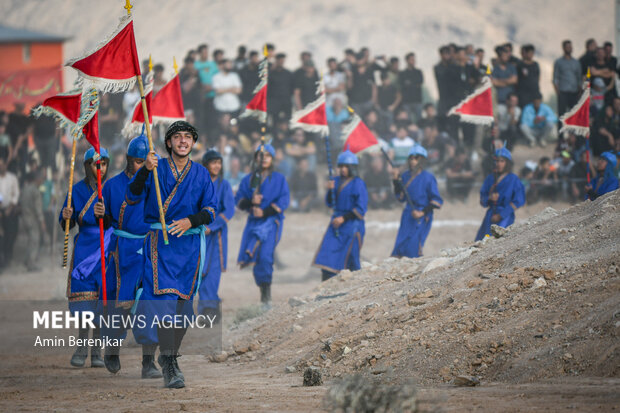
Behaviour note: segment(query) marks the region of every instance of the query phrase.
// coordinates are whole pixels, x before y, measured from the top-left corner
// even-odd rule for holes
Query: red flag
[[[350,122],[342,129],[342,136],[346,139],[343,150],[349,149],[352,152],[356,154],[370,147],[379,144],[375,136],[362,121],[358,115],[354,113]]]
[[[560,130],[560,133],[567,131],[575,133],[577,135],[588,137],[590,132],[589,122],[590,102],[590,84],[586,81],[584,85],[584,90],[577,104],[567,112],[560,117],[563,126]]]
[[[141,74],[133,27],[133,21],[130,15],[121,18],[119,26],[112,34],[92,51],[69,61],[65,64],[76,69],[85,86],[91,85],[104,92],[121,92],[130,89],[134,84],[137,76]]]
[[[323,136],[327,136],[329,132],[326,118],[325,99],[325,95],[320,84],[319,83],[318,91],[319,97],[302,109],[293,113],[290,123],[290,128],[301,128],[308,132],[319,133]]]
[[[59,122],[61,127],[74,127],[78,121],[80,113],[81,90],[75,90],[73,91],[56,95],[45,99],[42,104],[33,110],[33,115],[37,117],[44,115],[52,116]]]
[[[266,58],[260,63],[259,70],[261,80],[254,90],[254,95],[250,102],[246,106],[245,110],[239,118],[252,117],[256,117],[261,123],[266,123],[267,117],[267,94],[268,72],[268,62]]]
[[[100,151],[99,133],[98,122],[98,110],[88,123],[84,126],[83,131],[85,137],[88,142],[94,147],[95,150],[99,155]]]
[[[162,123],[166,124],[181,120],[186,120],[184,109],[180,82],[178,74],[177,74],[157,92],[152,101],[152,111],[150,108],[148,113],[152,115],[153,122],[157,124]]]
[[[131,137],[140,132],[142,127],[145,122],[141,98],[135,104],[132,114],[132,118],[126,123],[121,132],[124,137]],[[150,70],[146,77],[146,83],[144,91],[145,93],[145,99],[149,116],[149,122],[153,124],[153,116],[151,108],[153,96],[153,72]]]
[[[483,78],[482,84],[477,89],[449,111],[447,115],[459,115],[461,121],[474,124],[489,125],[493,123],[494,120],[491,83],[489,76]]]

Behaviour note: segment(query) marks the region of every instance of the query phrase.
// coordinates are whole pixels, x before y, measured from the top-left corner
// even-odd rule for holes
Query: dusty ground
[[[572,208],[559,215],[539,204],[517,211],[517,225],[502,238],[474,246],[472,241],[483,213],[473,198],[466,204],[448,204],[439,212],[421,260],[385,260],[391,251],[400,211],[371,211],[366,218],[368,229],[363,252],[365,269],[319,284],[320,274],[308,268],[328,219],[326,213],[288,214],[278,254],[285,267],[277,270],[273,290],[275,308],[269,313],[239,324],[233,320],[259,300],[250,272],[236,270],[234,263],[244,218],[236,217],[231,224],[229,271],[223,276],[221,290],[224,308],[224,347],[228,360],[218,363],[198,354],[199,342],[189,340],[186,354],[180,360],[189,388],[174,391],[161,389],[161,381],[140,381],[138,348],[128,348],[120,375],[112,376],[103,369],[71,369],[68,354],[2,356],[0,411],[83,410],[140,411],[151,410],[224,411],[321,411],[323,398],[331,381],[353,372],[372,375],[395,383],[411,378],[418,383],[420,411],[607,411],[620,408],[620,378],[618,336],[620,325],[620,278],[617,253],[620,230],[620,194],[612,197]],[[0,300],[64,298],[66,276],[56,261],[50,272],[24,273],[20,265],[0,276]],[[325,386],[302,387],[302,369],[310,365],[318,366],[324,374]],[[449,384],[458,375],[476,376],[482,385],[464,389]],[[535,281],[542,278],[548,285],[532,290]],[[287,302],[292,295],[300,299],[294,308]],[[553,205],[559,211],[568,205]],[[245,349],[254,342],[254,352]]]

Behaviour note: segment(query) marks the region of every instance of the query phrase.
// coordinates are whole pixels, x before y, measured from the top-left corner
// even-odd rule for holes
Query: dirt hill
[[[378,375],[398,380],[414,378],[427,386],[449,381],[460,375],[474,376],[483,381],[518,383],[569,376],[620,377],[620,276],[618,250],[620,243],[620,192],[616,191],[593,202],[588,201],[559,212],[549,208],[525,222],[510,228],[498,239],[493,238],[442,251],[442,255],[417,259],[387,259],[376,265],[367,263],[357,272],[346,271],[319,286],[309,295],[293,298],[260,317],[242,323],[232,334],[228,362],[251,361],[292,373],[301,371],[308,366],[319,367],[327,379],[355,372]]]

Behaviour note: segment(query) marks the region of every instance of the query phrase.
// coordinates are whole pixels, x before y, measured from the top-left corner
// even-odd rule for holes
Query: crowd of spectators
[[[427,166],[444,185],[448,199],[465,202],[473,189],[493,167],[493,151],[505,144],[510,150],[519,144],[544,147],[554,143],[555,150],[547,156],[518,166],[522,180],[528,190],[528,202],[563,200],[574,202],[583,199],[586,173],[585,140],[572,134],[558,134],[558,118],[578,101],[587,72],[591,74],[591,118],[590,143],[593,157],[610,150],[620,151],[620,99],[616,91],[616,77],[620,72],[609,41],[600,48],[594,39],[589,39],[582,57],[575,60],[571,41],[562,42],[562,55],[554,62],[553,83],[558,105],[542,96],[540,85],[541,72],[533,45],[527,44],[520,47],[520,58],[514,55],[512,43],[498,45],[489,63],[485,62],[485,51],[472,45],[446,45],[439,48],[439,59],[433,69],[438,95],[437,101],[431,99],[423,72],[417,66],[416,55],[412,52],[399,56],[372,55],[368,48],[346,49],[341,58],[329,57],[324,72],[309,51],[301,53],[296,70],[289,70],[291,58],[268,43],[269,74],[267,139],[276,148],[276,166],[290,181],[293,210],[305,212],[321,206],[320,189],[327,173],[325,143],[320,136],[288,127],[291,114],[315,99],[319,74],[323,72],[331,153],[333,159],[343,147],[341,132],[351,117],[348,106],[355,111],[374,134],[396,168],[404,165],[410,148],[418,141],[429,151]],[[213,146],[224,155],[224,176],[236,188],[252,166],[253,154],[261,141],[260,126],[256,120],[238,118],[259,82],[260,53],[240,45],[234,57],[228,57],[225,51],[202,44],[186,53],[179,75],[186,116],[201,131],[196,155]],[[66,182],[58,173],[59,160],[68,159],[71,142],[50,117],[31,118],[21,104],[16,102],[14,111],[0,115],[0,269],[8,262],[18,229],[19,216],[31,226],[34,221],[41,233],[40,245],[50,240],[60,199],[54,191],[56,181],[64,185],[57,191],[64,193]],[[110,174],[123,168],[126,141],[119,135],[140,96],[136,89],[122,94],[103,94],[99,111],[100,139],[112,155]],[[448,111],[476,88],[489,71],[494,88],[496,121],[492,127],[483,127],[460,122],[458,117],[447,115]],[[363,155],[359,174],[365,179],[370,195],[370,208],[390,208],[396,204],[390,188],[390,165],[378,150]],[[158,64],[153,67],[153,87],[156,93],[167,82],[165,66]],[[155,141],[162,150],[163,126],[153,129]],[[31,203],[33,185],[39,188],[41,203]],[[144,61],[143,76],[148,72],[148,61]],[[84,172],[77,166],[76,179]]]

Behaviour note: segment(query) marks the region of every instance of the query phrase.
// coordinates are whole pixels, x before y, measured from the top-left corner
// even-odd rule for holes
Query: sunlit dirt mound
[[[460,375],[474,376],[482,380],[515,383],[572,375],[620,377],[620,362],[620,193],[616,191],[593,202],[588,201],[559,212],[549,208],[520,225],[516,225],[494,238],[443,251],[440,256],[415,259],[387,259],[376,265],[365,263],[361,271],[344,273],[319,285],[310,295],[293,298],[261,316],[242,323],[232,331],[232,343],[218,361],[256,363],[281,366],[283,372],[298,372],[310,365],[319,367],[327,379],[355,372],[383,375],[397,380],[414,378],[422,383],[448,382]]]

